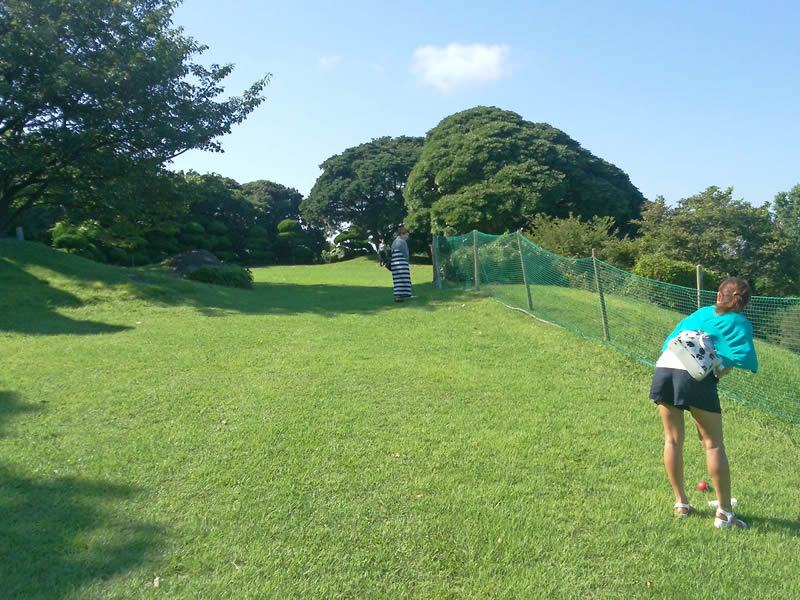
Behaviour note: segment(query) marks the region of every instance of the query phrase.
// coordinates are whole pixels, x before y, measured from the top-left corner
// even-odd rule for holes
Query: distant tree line
[[[100,261],[129,266],[158,262],[174,254],[197,249],[208,250],[224,261],[246,265],[303,264],[314,262],[328,246],[322,229],[307,226],[301,219],[299,207],[303,197],[297,190],[264,180],[242,184],[215,174],[201,175],[191,171],[186,173],[163,173],[153,181],[154,189],[144,191],[158,196],[159,211],[154,215],[143,212],[135,219],[125,219],[105,211],[96,213],[72,210],[68,207],[38,206],[31,209],[20,219],[28,238],[43,241],[63,250]]]
[[[674,206],[668,206],[662,196],[643,204],[641,217],[630,222],[635,228],[634,236],[620,235],[615,221],[609,217],[594,217],[584,220],[574,215],[561,219],[538,214],[527,233],[533,241],[556,253],[573,257],[589,257],[593,248],[597,250],[599,257],[615,265],[646,277],[686,286],[695,286],[695,269],[698,264],[704,267],[706,287],[712,288],[724,277],[735,275],[747,278],[758,295],[800,296],[800,185],[795,185],[790,191],[777,194],[773,203],[765,203],[757,207],[734,197],[732,188],[722,189],[712,186],[700,193],[681,200]]]

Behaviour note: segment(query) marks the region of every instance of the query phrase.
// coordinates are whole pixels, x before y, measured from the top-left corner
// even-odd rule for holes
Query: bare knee
[[[669,432],[665,432],[665,445],[672,446],[678,448],[682,448],[684,443],[684,435],[680,432],[671,432],[667,431]]]
[[[723,440],[721,436],[719,438],[708,436],[701,437],[701,444],[706,451],[720,451],[724,453],[725,449]]]

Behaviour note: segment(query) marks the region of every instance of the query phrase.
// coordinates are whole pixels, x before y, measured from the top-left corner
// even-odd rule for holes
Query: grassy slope
[[[795,427],[734,405],[727,410],[727,436],[742,513],[755,527],[744,534],[713,531],[709,515],[673,522],[670,496],[660,463],[661,430],[646,396],[650,371],[610,350],[484,300],[472,300],[418,285],[419,302],[399,307],[390,302],[389,274],[362,260],[328,267],[258,269],[256,291],[223,290],[145,273],[152,285],[130,283],[126,272],[25,245],[0,241],[0,550],[0,581],[5,592],[31,597],[283,597],[483,597],[487,596],[642,597],[800,597],[800,472],[800,436]],[[704,475],[700,451],[689,439],[686,480],[695,481]],[[426,282],[430,271],[416,270],[415,281]]]

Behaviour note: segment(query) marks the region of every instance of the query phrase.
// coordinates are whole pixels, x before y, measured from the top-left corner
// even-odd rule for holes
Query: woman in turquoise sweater
[[[650,397],[658,406],[665,433],[664,465],[676,498],[675,509],[678,516],[688,516],[692,510],[685,492],[683,467],[684,411],[689,410],[696,424],[706,455],[707,467],[717,494],[717,502],[710,504],[717,508],[714,525],[718,528],[730,527],[745,528],[746,523],[734,515],[731,494],[730,472],[724,445],[721,412],[717,387],[718,381],[735,367],[757,372],[758,364],[754,346],[752,325],[742,313],[750,301],[751,292],[749,284],[742,279],[731,277],[722,282],[718,291],[716,305],[702,308],[682,320],[664,342],[651,387]],[[716,372],[701,381],[693,379],[681,361],[668,347],[668,342],[684,331],[703,331],[711,337],[721,362]]]

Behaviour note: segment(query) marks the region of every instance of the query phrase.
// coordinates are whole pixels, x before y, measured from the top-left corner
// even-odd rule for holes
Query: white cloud
[[[490,82],[500,79],[509,73],[507,62],[510,51],[509,45],[463,44],[452,43],[445,47],[426,46],[415,49],[413,59],[413,71],[424,82],[443,92],[447,92],[458,88]]]
[[[341,63],[342,57],[337,55],[327,55],[319,57],[319,66],[326,70],[331,70],[337,67]]]

